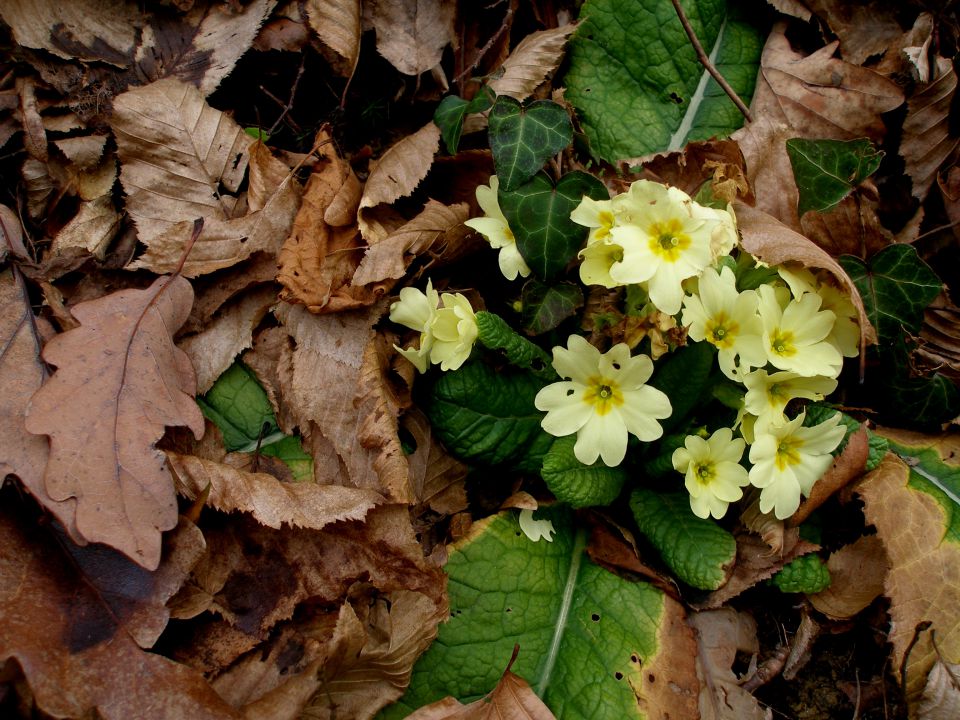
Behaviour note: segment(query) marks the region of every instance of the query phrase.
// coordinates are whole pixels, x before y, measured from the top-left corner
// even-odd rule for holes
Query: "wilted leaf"
[[[526,36],[511,52],[500,68],[500,74],[489,81],[488,87],[498,96],[509,96],[519,101],[526,100],[544,80],[557,69],[564,55],[564,49],[570,35],[576,27],[575,23],[534,32]]]
[[[49,528],[43,530],[7,496],[2,505],[4,510],[0,524],[0,597],[0,659],[14,659],[22,669],[39,709],[56,717],[82,717],[94,712],[106,720],[128,720],[135,717],[147,720],[180,720],[185,717],[214,720],[240,718],[213,690],[199,673],[156,654],[141,650],[121,626],[117,611],[132,610],[146,598],[121,595],[134,587],[125,588],[109,602],[77,572],[77,565],[64,557]],[[149,573],[141,573],[137,578],[140,591],[149,586]],[[103,577],[106,589],[111,589],[108,575]]]
[[[882,225],[877,213],[879,203],[867,193],[854,193],[843,199],[835,208],[825,213],[807,213],[800,218],[800,232],[835,258],[845,254],[866,258],[895,242],[894,235]]]
[[[499,200],[502,211],[515,235],[518,249],[530,268],[543,280],[551,280],[573,259],[586,240],[587,228],[570,220],[570,214],[580,203],[584,195],[600,201],[609,199],[609,192],[600,180],[582,171],[574,171],[564,175],[555,185],[545,173],[538,174],[531,180],[513,190],[500,189]]]
[[[794,138],[787,141],[786,148],[793,168],[795,181],[799,191],[798,213],[801,217],[808,211],[826,212],[835,207],[845,197],[879,168],[883,153],[875,150],[868,139],[849,141],[823,140],[808,140],[801,138]]]
[[[697,685],[693,663],[694,642],[679,604],[649,584],[628,582],[592,564],[585,556],[586,530],[574,531],[568,514],[555,511],[548,513],[557,531],[552,542],[531,542],[520,530],[516,511],[508,511],[474,523],[469,535],[450,548],[447,566],[451,617],[440,629],[438,639],[415,666],[410,688],[398,704],[386,709],[385,718],[401,718],[411,710],[450,695],[466,702],[482,696],[495,684],[516,643],[521,647],[513,671],[532,686],[558,718],[578,719],[694,717]]]
[[[525,331],[534,335],[544,333],[554,329],[576,312],[585,303],[582,289],[576,284],[563,282],[552,285],[546,285],[533,278],[524,284],[521,297],[522,313],[522,324]]]
[[[381,203],[391,203],[401,197],[411,194],[427,174],[439,147],[440,129],[431,121],[413,134],[402,139],[390,147],[371,168],[359,205],[360,209],[371,208]]]
[[[560,105],[548,100],[538,100],[525,105],[508,96],[500,96],[489,113],[489,142],[500,184],[501,193],[518,189],[538,172],[547,160],[567,146],[572,141],[572,125],[567,111]]]
[[[730,100],[701,66],[672,5],[654,0],[590,0],[581,7],[581,22],[569,45],[570,68],[565,77],[566,97],[577,109],[594,154],[611,162],[681,147],[690,139],[728,133],[740,126],[744,120]],[[739,95],[749,100],[755,80],[761,40],[755,28],[730,16],[724,0],[698,0],[685,8],[695,33],[717,67]]]
[[[883,592],[888,563],[882,542],[876,535],[862,537],[830,554],[827,564],[831,579],[830,588],[808,597],[814,608],[831,618],[842,620],[851,618],[869,605]]]
[[[377,50],[400,72],[409,75],[418,75],[431,69],[440,62],[444,48],[455,39],[453,26],[456,4],[440,0],[371,0],[369,9],[370,21],[377,32]]]
[[[950,129],[950,109],[956,93],[957,79],[951,60],[937,56],[935,66],[936,74],[933,80],[910,98],[907,103],[907,114],[903,122],[903,134],[899,151],[905,160],[905,171],[912,181],[912,195],[922,202],[926,196],[939,169],[956,148],[960,139]]]
[[[193,399],[195,378],[187,356],[173,345],[170,335],[187,317],[193,296],[189,283],[179,276],[158,278],[147,290],[124,290],[71,308],[81,326],[49,341],[42,357],[59,369],[32,398],[25,427],[32,433],[50,435],[51,449],[45,475],[46,492],[57,502],[76,497],[76,529],[85,540],[115,547],[149,570],[157,568],[160,554],[160,533],[176,525],[177,513],[175,494],[161,454],[154,446],[167,425],[187,425],[198,438],[203,434],[203,418]]]
[[[929,632],[918,632],[914,644],[915,630],[921,621],[930,621],[943,661],[960,663],[960,629],[956,609],[960,604],[960,526],[958,469],[939,457],[955,458],[956,441],[949,436],[939,440],[920,436],[908,445],[891,445],[906,461],[890,454],[861,484],[860,492],[864,499],[866,520],[875,525],[889,557],[890,567],[885,583],[885,593],[890,599],[891,629],[889,635],[893,648],[892,665],[900,668],[905,661],[907,698],[913,703],[918,699],[931,669],[938,659]]]
[[[464,481],[468,472],[467,466],[454,458],[434,439],[431,425],[422,410],[414,406],[401,417],[401,425],[412,437],[416,444],[415,450],[407,456],[410,472],[410,482],[414,505],[421,507],[425,506],[442,515],[452,515],[465,509],[468,505]]]

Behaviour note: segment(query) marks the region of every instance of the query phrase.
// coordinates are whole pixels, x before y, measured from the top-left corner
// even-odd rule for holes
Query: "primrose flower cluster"
[[[859,328],[851,299],[827,280],[805,269],[778,268],[764,275],[763,284],[744,279],[756,263],[738,247],[738,232],[732,210],[703,207],[679,189],[640,179],[614,198],[598,201],[585,196],[569,219],[590,229],[585,245],[579,252],[581,282],[606,288],[629,287],[649,299],[649,312],[681,321],[688,342],[707,343],[715,348],[719,370],[742,394],[735,425],[688,434],[672,456],[673,468],[683,475],[693,513],[700,517],[722,517],[750,484],[760,490],[760,510],[782,519],[791,516],[832,462],[831,453],[845,436],[839,413],[814,427],[805,426],[805,412],[788,412],[794,400],[821,401],[835,389],[844,358],[858,354]],[[654,371],[653,359],[620,342],[603,353],[579,334],[571,334],[565,345],[552,348],[552,366],[561,379],[541,389],[534,400],[536,408],[546,413],[541,426],[553,436],[577,435],[573,451],[579,463],[618,466],[626,459],[630,435],[647,444],[663,437],[661,421],[674,413],[668,394],[647,384]],[[428,282],[426,293],[405,287],[391,309],[390,319],[420,332],[419,348],[397,349],[424,373],[430,364],[456,370],[467,358],[478,335],[476,318],[468,301],[460,294],[438,294]],[[477,190],[477,199],[486,216],[466,222],[499,250],[499,269],[510,280],[530,274],[498,202],[496,176]]]

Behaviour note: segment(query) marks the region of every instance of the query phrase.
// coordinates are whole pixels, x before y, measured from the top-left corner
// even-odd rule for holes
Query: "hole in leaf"
[[[623,679],[623,673],[622,673],[618,671],[618,672],[615,673],[615,677],[618,681]]]
[[[600,615],[596,613],[591,614],[591,619],[595,622],[599,622],[600,620]]]
[[[621,369],[621,364],[616,362],[612,364],[612,367],[617,370]]]
[[[566,393],[567,397],[568,397],[574,394],[575,391],[572,389],[568,389]]]
[[[649,683],[653,684],[655,681],[655,677],[653,673],[649,673],[651,674],[648,674],[648,679]]]
[[[682,98],[674,92],[670,92],[670,98],[674,103],[679,104],[677,105],[684,103],[683,98]]]
[[[630,659],[631,661],[632,662],[636,664],[640,664],[640,659],[638,655],[636,654],[632,654]]]

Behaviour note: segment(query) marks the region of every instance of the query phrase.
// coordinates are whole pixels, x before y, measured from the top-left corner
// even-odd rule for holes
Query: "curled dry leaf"
[[[402,139],[390,147],[371,169],[359,204],[360,210],[373,207],[381,203],[391,203],[400,198],[409,195],[426,176],[439,149],[440,131],[439,127],[431,121],[413,134]]]
[[[74,306],[72,312],[81,325],[50,340],[42,357],[58,369],[33,397],[27,411],[26,430],[50,436],[51,450],[44,477],[46,490],[55,501],[76,500],[76,530],[82,538],[114,547],[148,569],[155,569],[159,561],[161,532],[175,527],[177,520],[176,498],[162,453],[154,447],[167,425],[185,425],[199,438],[204,428],[202,415],[194,400],[195,379],[188,357],[174,346],[170,334],[187,318],[193,296],[189,282],[179,276],[160,277],[146,290],[125,290]]]
[[[362,30],[361,21],[362,12],[360,0],[307,0],[305,7],[307,19],[310,26],[317,34],[321,41],[345,59],[347,66],[353,70],[359,57]]]
[[[804,499],[794,515],[789,518],[789,525],[798,526],[803,522],[832,495],[863,474],[869,454],[869,443],[866,427],[862,426],[850,436],[843,451],[819,480],[815,482],[809,495]]]
[[[925,688],[917,706],[917,714],[918,720],[953,720],[960,716],[960,663],[949,663],[939,659],[930,671]]]
[[[407,720],[499,720],[504,717],[513,720],[555,720],[555,716],[531,688],[527,682],[507,669],[501,677],[495,688],[485,696],[468,704],[463,704],[451,696],[425,706],[407,716]]]
[[[903,122],[902,137],[899,151],[905,161],[905,172],[912,180],[912,195],[920,201],[924,200],[936,176],[938,170],[956,149],[960,140],[950,129],[950,110],[957,90],[957,77],[951,61],[938,55],[935,66],[935,75],[932,81],[909,99],[907,103],[907,114]]]
[[[833,619],[840,620],[851,618],[869,605],[884,589],[884,582],[889,565],[882,541],[875,535],[862,537],[830,554],[827,564],[831,579],[831,585],[824,591],[807,596],[814,608]]]
[[[203,720],[228,720],[241,717],[214,692],[199,673],[139,647],[119,622],[117,611],[130,611],[130,599],[137,607],[146,597],[121,597],[126,588],[108,602],[95,586],[77,574],[77,565],[63,556],[60,543],[6,496],[0,518],[0,618],[0,661],[13,659],[22,670],[39,709],[55,717],[87,717],[95,714],[107,720],[127,720],[134,717],[150,720],[180,720],[187,717]],[[136,586],[161,605],[164,592],[156,595],[148,573],[142,573]],[[112,590],[108,573],[102,577],[108,591]],[[174,583],[157,581],[167,589]],[[195,530],[190,534],[202,543]]]
[[[104,259],[107,249],[119,228],[121,219],[113,204],[112,198],[107,194],[93,200],[82,203],[76,215],[61,230],[54,238],[50,253],[55,256],[77,251],[90,255],[100,260]]]
[[[294,527],[319,529],[339,520],[362,520],[369,510],[384,499],[374,491],[336,486],[323,486],[308,482],[291,483],[279,481],[270,474],[259,472],[246,472],[223,463],[168,451],[167,458],[177,477],[177,490],[192,501],[206,494],[206,504],[223,512],[248,512],[259,522],[269,527],[279,529],[284,524]]]
[[[863,302],[855,285],[839,264],[830,255],[807,238],[794,231],[770,215],[737,201],[734,205],[739,228],[742,235],[742,246],[754,256],[771,265],[798,263],[804,266],[828,270],[848,293],[858,312],[860,325],[861,347],[876,343],[876,333],[867,317]]]
[[[377,33],[377,51],[402,73],[409,75],[418,75],[431,69],[440,62],[444,48],[454,40],[454,26],[455,4],[441,0],[371,0],[364,10]]]
[[[552,73],[556,70],[563,58],[565,46],[570,35],[576,28],[576,24],[568,24],[563,26],[535,32],[528,35],[514,48],[501,67],[502,73],[487,83],[496,95],[507,95],[521,101],[529,97],[537,87]]]
[[[883,226],[877,215],[878,201],[865,192],[858,189],[846,197],[834,208],[827,212],[806,212],[800,220],[800,227],[803,234],[834,257],[846,254],[855,255],[864,260],[895,241],[892,233]],[[863,187],[873,185],[869,179]]]
[[[896,6],[877,3],[840,3],[827,0],[805,0],[805,4],[820,18],[824,21],[833,35],[839,39],[840,50],[844,60],[856,65],[862,65],[872,56],[878,56],[892,49],[894,53],[899,52],[895,45],[902,34]]]
[[[960,379],[960,309],[942,294],[925,310],[923,324],[920,335],[922,342],[916,351],[923,364],[954,380]]]

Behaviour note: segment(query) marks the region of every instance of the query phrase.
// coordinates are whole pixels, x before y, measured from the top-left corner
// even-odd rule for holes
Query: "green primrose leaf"
[[[851,192],[879,168],[884,152],[876,150],[868,139],[864,138],[850,141],[828,140],[813,140],[795,138],[786,140],[786,147],[799,193],[799,204],[798,211],[801,216],[809,210],[825,212],[833,208]]]
[[[570,144],[572,140],[572,124],[567,111],[559,104],[546,100],[539,100],[525,106],[509,96],[498,96],[489,115],[489,142],[501,190],[511,190],[523,184],[537,173],[548,159]]]
[[[929,438],[929,444],[918,443],[912,444],[888,439],[890,450],[900,456],[910,468],[908,486],[932,496],[943,509],[945,516],[945,532],[944,539],[954,543],[960,543],[960,467],[946,464],[936,444],[936,438]]]
[[[661,422],[666,433],[676,427],[697,407],[702,396],[710,391],[709,379],[714,363],[714,350],[707,342],[689,344],[671,354],[657,369],[649,384],[665,393],[669,396],[673,412],[670,417]]]
[[[577,110],[594,155],[611,162],[684,146],[690,140],[726,135],[742,125],[743,119],[736,107],[700,64],[671,3],[660,0],[586,0],[580,12],[581,23],[568,45],[569,69],[565,77],[565,97]],[[765,33],[728,10],[725,0],[690,0],[683,3],[693,29],[719,71],[748,105],[752,95]]]
[[[691,513],[689,497],[686,493],[664,493],[640,488],[631,493],[630,507],[639,529],[659,552],[664,561],[678,579],[695,588],[706,590],[716,590],[726,582],[736,554],[736,543],[733,535],[709,519],[702,519]]]
[[[441,101],[436,110],[433,118],[434,122],[440,129],[448,153],[455,154],[457,150],[462,133],[465,116],[472,113],[482,112],[492,107],[496,94],[485,84],[470,101],[455,95],[448,96]]]
[[[855,283],[864,303],[868,317],[877,331],[881,347],[899,337],[904,329],[915,333],[919,331],[925,308],[941,293],[942,283],[935,273],[919,256],[913,246],[904,244],[892,244],[874,254],[868,264],[854,256],[844,255],[839,258],[840,264]]]
[[[597,200],[609,199],[609,192],[600,180],[582,171],[574,171],[563,176],[555,186],[546,174],[540,173],[528,182],[513,190],[500,189],[499,200],[501,209],[515,235],[518,249],[532,271],[543,280],[548,280],[560,272],[574,259],[586,240],[589,229],[571,221],[570,214],[581,202],[585,195]]]
[[[242,363],[236,362],[222,374],[207,393],[197,400],[204,415],[217,425],[223,435],[226,449],[231,452],[236,451],[250,452],[256,449],[259,440],[261,448],[284,437],[277,424],[270,401],[251,370]]]
[[[556,438],[543,459],[541,475],[547,486],[558,500],[575,508],[609,505],[618,496],[626,479],[626,472],[620,467],[608,467],[600,461],[588,466],[581,463],[574,455],[575,435]]]
[[[532,542],[521,532],[515,510],[477,521],[468,536],[451,547],[446,567],[451,618],[440,627],[438,638],[414,666],[409,689],[403,698],[384,712],[385,719],[402,718],[417,708],[450,695],[466,703],[486,694],[497,682],[516,644],[521,647],[512,671],[526,680],[559,720],[625,720],[644,717],[651,693],[661,684],[673,681],[682,683],[680,671],[665,668],[664,653],[670,642],[669,620],[680,607],[651,584],[629,582],[591,563],[586,556],[586,532],[572,527],[570,514],[560,508],[536,514],[551,519],[557,532],[552,542]]]
[[[584,297],[580,286],[573,283],[563,282],[552,285],[545,284],[535,279],[531,279],[525,283],[521,293],[522,311],[522,328],[530,334],[537,335],[555,329],[565,320],[573,316],[584,303]]]
[[[828,588],[831,583],[831,576],[825,562],[814,552],[794,559],[778,571],[771,579],[771,583],[784,593],[798,593],[815,594]]]
[[[423,405],[434,431],[450,453],[467,463],[487,466],[529,460],[538,469],[548,445],[541,437],[547,434],[539,426],[544,414],[535,408],[533,399],[544,383],[531,373],[507,367],[498,372],[482,362],[470,362],[455,371],[442,373],[429,388]]]

